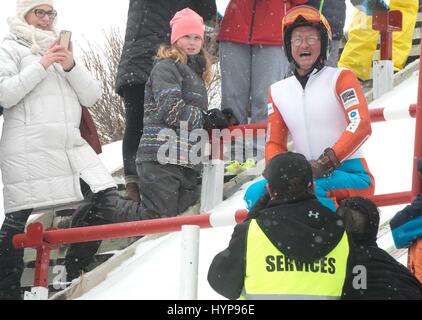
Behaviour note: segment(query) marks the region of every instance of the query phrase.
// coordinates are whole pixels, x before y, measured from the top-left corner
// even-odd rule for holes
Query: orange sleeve
[[[287,151],[288,129],[282,116],[278,109],[274,103],[271,94],[271,88],[269,92],[268,105],[268,118],[267,135],[267,139],[265,151],[265,157],[267,163],[276,155]]]
[[[353,72],[349,70],[343,70],[338,79],[336,85],[336,94],[344,113],[347,123],[347,127],[339,139],[332,148],[340,162],[347,158],[352,154],[368,139],[372,132],[369,112],[367,102],[359,82]]]

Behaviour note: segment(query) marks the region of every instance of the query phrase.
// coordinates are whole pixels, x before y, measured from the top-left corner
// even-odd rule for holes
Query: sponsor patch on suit
[[[356,89],[352,88],[344,91],[340,94],[340,97],[343,103],[345,109],[347,109],[352,106],[357,105],[360,103],[355,90]]]
[[[354,110],[353,110],[348,113],[348,117],[350,121],[350,123],[347,128],[346,130],[352,133],[355,133],[361,121],[360,115],[358,110],[356,109]]]

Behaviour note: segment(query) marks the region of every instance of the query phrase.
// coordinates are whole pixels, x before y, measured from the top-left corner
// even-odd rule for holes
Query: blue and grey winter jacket
[[[422,194],[420,194],[411,204],[407,206],[402,210],[398,212],[390,222],[390,225],[394,241],[397,248],[405,248],[410,246],[414,241],[422,236]]]
[[[203,114],[208,108],[208,100],[206,88],[202,76],[205,65],[198,54],[197,56],[189,56],[187,64],[168,59],[158,60],[154,66],[145,88],[144,121],[144,130],[137,153],[136,163],[155,161],[159,161],[160,150],[163,145],[167,145],[169,149],[167,156],[170,163],[200,170],[200,165],[191,163],[187,157],[196,141],[189,136],[193,129],[202,129],[204,122]]]

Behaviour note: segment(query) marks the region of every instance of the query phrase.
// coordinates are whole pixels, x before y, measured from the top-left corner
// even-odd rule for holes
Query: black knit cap
[[[346,230],[348,230],[355,242],[359,244],[368,245],[372,245],[376,244],[378,230],[379,226],[380,218],[379,210],[375,203],[364,197],[353,197],[342,200],[336,214],[341,216],[344,222]]]
[[[273,157],[266,167],[262,175],[267,179],[271,193],[273,198],[280,198],[288,200],[293,200],[299,197],[305,193],[313,193],[313,181],[312,170],[310,164],[302,154],[290,152],[284,152]]]

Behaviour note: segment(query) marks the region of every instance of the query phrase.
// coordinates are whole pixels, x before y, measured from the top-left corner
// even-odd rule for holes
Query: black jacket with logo
[[[340,242],[345,231],[341,219],[330,210],[325,207],[312,195],[299,201],[284,203],[276,200],[269,201],[265,208],[254,213],[251,211],[246,221],[236,226],[233,233],[228,248],[216,255],[212,262],[208,274],[208,280],[211,286],[215,291],[229,299],[237,299],[241,294],[244,284],[246,265],[247,235],[251,219],[255,219],[260,227],[272,243],[289,258],[306,263],[312,263],[322,258],[332,251]],[[352,264],[352,256],[349,255],[348,270]],[[346,278],[346,283],[350,283],[350,279]],[[352,274],[347,271],[347,275]]]
[[[407,268],[397,261],[385,251],[378,247],[375,243],[371,245],[364,245],[356,244],[354,252],[355,262],[356,266],[361,266],[365,267],[365,276],[366,287],[354,289],[350,287],[344,292],[343,299],[348,300],[422,300],[422,286],[416,278],[411,274]]]

